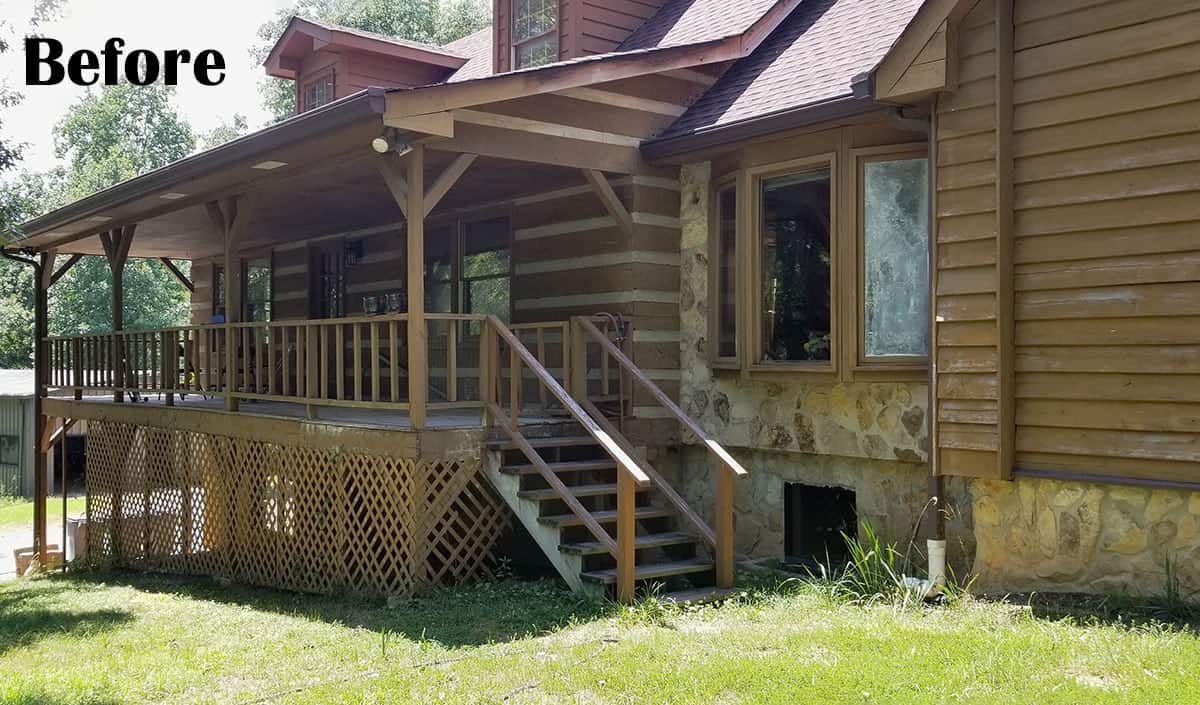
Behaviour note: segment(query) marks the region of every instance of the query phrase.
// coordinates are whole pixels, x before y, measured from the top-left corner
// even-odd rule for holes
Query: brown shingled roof
[[[799,6],[754,53],[734,64],[714,86],[655,141],[659,141],[721,128],[780,112],[852,96],[852,78],[875,67],[921,6],[921,0],[803,0]]]
[[[448,83],[490,76],[493,72],[493,28],[489,26],[476,32],[444,45],[442,49],[460,56],[466,57],[468,61],[448,79]]]
[[[698,43],[743,34],[770,9],[776,4],[777,0],[669,0],[653,16],[631,34],[616,51],[623,51]]]

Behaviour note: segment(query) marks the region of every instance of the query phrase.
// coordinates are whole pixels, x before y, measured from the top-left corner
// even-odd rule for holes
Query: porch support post
[[[33,522],[34,548],[41,566],[45,567],[48,561],[47,538],[47,478],[49,441],[53,425],[49,417],[43,415],[43,400],[47,393],[48,372],[45,351],[45,339],[48,334],[48,292],[52,281],[56,252],[51,250],[40,254],[35,267],[35,327],[34,334],[35,410],[35,441],[37,445],[34,456],[34,510]]]
[[[223,269],[225,276],[225,322],[224,326],[225,344],[225,410],[236,411],[240,408],[235,394],[240,386],[238,337],[232,325],[240,320],[241,308],[241,271],[238,250],[247,230],[247,223],[250,216],[251,205],[245,195],[237,195],[219,201],[209,202],[207,208],[214,227],[221,236],[223,244]]]
[[[408,158],[407,169],[407,202],[405,210],[407,215],[408,363],[409,400],[409,412],[410,424],[415,431],[425,428],[428,381],[428,350],[424,295],[424,221],[425,217],[424,176],[425,150],[424,145],[418,144],[413,146]]]
[[[120,334],[123,329],[123,272],[136,225],[129,225],[99,234],[101,241],[111,271],[112,285],[112,314],[113,350],[112,360],[113,364],[113,381],[116,388],[114,392],[114,402],[124,402],[124,390],[127,380],[127,371],[125,367],[123,339]]]

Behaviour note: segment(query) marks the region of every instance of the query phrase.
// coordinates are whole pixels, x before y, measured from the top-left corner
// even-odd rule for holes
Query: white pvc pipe
[[[937,540],[929,539],[927,543],[928,567],[928,577],[932,592],[940,591],[945,586],[946,576],[946,540]]]

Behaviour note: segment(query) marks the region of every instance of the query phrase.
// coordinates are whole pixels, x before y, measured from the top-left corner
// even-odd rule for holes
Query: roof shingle
[[[764,15],[778,0],[669,0],[653,16],[639,27],[617,48],[622,51],[700,43],[742,34]]]
[[[491,25],[445,45],[441,49],[457,55],[465,57],[469,60],[449,78],[446,82],[455,82],[469,80],[489,76],[493,74],[493,35]]]
[[[804,0],[768,39],[750,56],[735,63],[714,86],[657,139],[665,139],[721,127],[771,114],[852,95],[851,81],[856,75],[873,69],[905,28],[921,4],[921,0]]]

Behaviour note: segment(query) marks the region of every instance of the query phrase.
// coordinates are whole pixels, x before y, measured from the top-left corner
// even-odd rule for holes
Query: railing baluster
[[[536,330],[536,343],[538,360],[544,367],[548,367],[547,362],[544,328],[538,327]],[[540,408],[545,409],[547,404],[547,394],[544,385],[537,385]]]
[[[319,396],[322,398],[328,398],[329,377],[330,375],[329,360],[330,355],[329,346],[329,325],[321,325],[319,328],[319,365],[320,369],[319,390]]]
[[[389,372],[390,400],[394,403],[399,401],[400,395],[399,372],[399,328],[398,321],[389,321]]]
[[[318,378],[320,373],[319,361],[317,326],[311,323],[307,325],[306,335],[307,357],[307,369],[308,375],[307,390],[311,399],[319,388]],[[317,406],[310,402],[306,407],[306,414],[308,418],[317,418]]]
[[[336,379],[335,388],[337,400],[345,400],[345,382],[344,349],[345,345],[343,324],[335,324],[335,369]]]
[[[379,326],[378,322],[373,321],[368,324],[369,328],[371,381],[370,396],[372,402],[376,402],[380,401],[380,369],[379,352]]]
[[[276,392],[275,378],[274,371],[276,362],[276,350],[274,342],[275,338],[275,327],[267,325],[265,329],[266,337],[267,363],[267,393],[274,396]]]
[[[458,402],[458,329],[459,321],[453,320],[447,320],[447,397],[450,402]]]
[[[519,427],[521,368],[521,361],[516,347],[510,344],[510,403],[511,407],[510,411],[512,423],[514,427]]]
[[[354,387],[354,400],[361,401],[363,397],[362,372],[362,346],[361,327],[359,323],[352,323],[353,369],[352,383]]]
[[[304,334],[306,329],[298,324],[295,328],[296,352],[296,396],[300,398],[307,398],[311,395],[306,385],[306,373],[307,369],[306,364],[306,343]]]
[[[291,395],[290,364],[288,325],[284,325],[280,327],[280,346],[282,366],[281,380],[282,392],[285,397]]]

